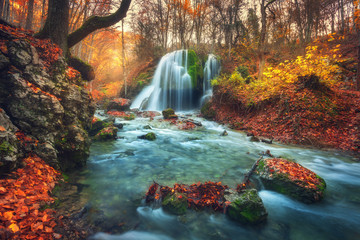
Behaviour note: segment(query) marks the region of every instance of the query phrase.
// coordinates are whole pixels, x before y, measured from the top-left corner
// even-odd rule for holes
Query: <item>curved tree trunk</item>
[[[103,28],[109,27],[109,26],[113,25],[121,20],[125,17],[130,5],[131,1],[132,0],[123,0],[121,3],[120,8],[114,13],[108,16],[101,17],[97,16],[90,17],[81,27],[72,33],[68,36],[68,47],[70,48],[83,39],[88,35],[96,30]]]
[[[101,17],[97,16],[90,17],[81,27],[69,35],[69,0],[49,0],[48,13],[48,18],[47,18],[43,28],[40,32],[34,36],[38,38],[49,38],[63,50],[63,55],[68,57],[70,65],[72,65],[75,69],[79,70],[83,78],[89,81],[94,78],[93,69],[85,63],[78,59],[71,57],[69,49],[82,40],[87,36],[96,30],[110,26],[120,21],[125,17],[130,5],[131,0],[122,0],[120,7],[116,12],[108,16]]]

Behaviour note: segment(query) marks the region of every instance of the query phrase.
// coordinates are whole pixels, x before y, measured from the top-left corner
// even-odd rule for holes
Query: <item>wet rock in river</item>
[[[145,129],[151,130],[152,129],[150,125],[146,125],[142,128]]]
[[[99,131],[94,138],[96,140],[115,140],[117,136],[117,134],[118,128],[111,126],[112,127],[107,127]]]
[[[89,131],[89,135],[91,136],[95,136],[98,133],[103,129],[105,128],[114,126],[114,124],[115,118],[109,118],[102,120],[101,120],[98,118],[94,117],[92,123],[91,127]]]
[[[156,136],[155,133],[151,132],[150,132],[146,134],[138,137],[140,139],[142,139],[152,141],[156,140]]]
[[[171,108],[167,108],[169,109],[166,109],[162,111],[162,116],[163,114],[164,119],[177,119],[178,117],[175,113],[175,111]]]
[[[260,142],[260,139],[254,136],[253,135],[250,139],[251,142]]]
[[[228,132],[225,130],[219,135],[222,136],[228,136]]]
[[[169,194],[163,199],[162,204],[164,210],[168,211],[173,214],[178,215],[180,215],[185,214],[188,206],[187,197],[183,194],[182,193],[174,192],[173,194]]]
[[[264,159],[259,162],[258,167],[258,173],[262,182],[266,188],[287,195],[305,203],[312,203],[320,201],[323,198],[326,187],[325,181],[315,173],[297,163],[281,158],[272,158],[270,159]]]
[[[227,209],[227,214],[229,218],[235,221],[245,224],[257,224],[265,221],[268,215],[261,199],[258,194],[257,189],[248,189],[240,193],[230,189],[229,189],[224,192],[224,197],[226,201],[231,202]]]

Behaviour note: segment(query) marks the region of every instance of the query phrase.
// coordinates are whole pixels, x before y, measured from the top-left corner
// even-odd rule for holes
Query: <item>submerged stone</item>
[[[235,221],[245,224],[257,224],[265,221],[268,215],[261,199],[258,194],[257,189],[248,189],[241,193],[236,192],[232,190],[227,190],[224,195],[225,200],[231,202],[227,210],[227,214],[229,218]]]
[[[264,159],[259,162],[258,167],[258,173],[262,182],[266,188],[287,195],[305,203],[312,203],[320,201],[323,198],[326,187],[325,181],[315,173],[297,163],[281,158],[273,158],[271,159]]]
[[[176,192],[172,194],[169,194],[164,198],[162,202],[162,206],[164,209],[164,210],[168,211],[173,214],[178,215],[180,215],[185,214],[188,206],[187,198],[184,194]]]

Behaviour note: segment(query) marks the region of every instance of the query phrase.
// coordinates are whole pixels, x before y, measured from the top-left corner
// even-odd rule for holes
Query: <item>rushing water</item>
[[[204,70],[203,89],[203,95],[201,99],[200,106],[202,106],[206,101],[210,99],[213,93],[212,91],[211,80],[212,80],[218,76],[220,72],[220,63],[214,54],[209,54],[207,60],[205,64]]]
[[[131,108],[145,109],[150,110],[162,110],[170,107],[177,110],[188,110],[194,108],[193,104],[193,89],[190,75],[188,73],[188,50],[179,50],[167,54],[162,57],[156,69],[151,85],[145,88],[137,97],[132,104]]]
[[[275,144],[270,145],[250,141],[243,133],[226,129],[230,135],[223,137],[219,136],[224,127],[212,122],[194,118],[203,122],[204,127],[197,130],[187,131],[179,130],[167,123],[138,118],[132,121],[123,121],[125,129],[118,131],[118,136],[123,138],[115,141],[93,143],[87,169],[82,172],[82,184],[88,186],[81,191],[82,202],[84,198],[93,209],[93,219],[100,218],[103,225],[103,231],[113,233],[98,233],[90,239],[139,239],[143,240],[160,239],[271,239],[309,240],[334,239],[360,239],[360,163],[351,162],[351,158],[334,152],[327,152]],[[144,194],[153,181],[171,186],[175,183],[191,184],[200,181],[219,181],[233,188],[242,180],[244,174],[258,157],[260,152],[268,150],[274,155],[294,159],[299,163],[314,171],[325,179],[327,186],[325,199],[318,204],[307,205],[277,193],[263,189],[255,178],[255,184],[268,212],[268,222],[259,226],[246,226],[230,221],[224,214],[189,210],[185,216],[178,217],[165,212],[160,208],[146,206],[143,201]],[[150,131],[155,132],[157,137],[156,141],[141,140],[136,137]],[[153,130],[142,129],[149,124]]]

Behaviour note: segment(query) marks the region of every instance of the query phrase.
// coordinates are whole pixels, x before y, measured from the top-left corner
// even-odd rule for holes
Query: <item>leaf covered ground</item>
[[[0,180],[0,239],[58,239],[62,237],[53,230],[57,223],[55,216],[55,211],[51,209],[42,209],[46,205],[50,204],[55,201],[50,195],[52,189],[60,178],[60,173],[49,166],[37,156],[31,156],[24,159],[24,167],[18,169],[12,174],[10,178]]]

